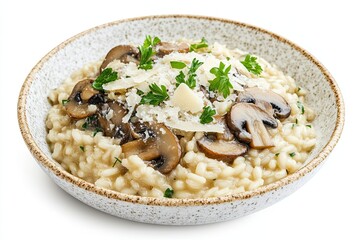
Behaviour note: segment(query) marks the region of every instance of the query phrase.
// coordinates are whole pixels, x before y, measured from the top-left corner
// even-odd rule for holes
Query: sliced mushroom
[[[65,109],[68,115],[74,118],[79,119],[85,118],[92,115],[96,112],[97,108],[95,104],[99,103],[104,100],[103,94],[93,88],[92,85],[93,80],[89,79],[85,79],[77,83],[74,87],[68,99],[68,101],[65,105]]]
[[[253,88],[248,88],[244,91],[239,93],[238,98],[238,102],[242,102],[253,103],[257,105],[277,118],[282,119],[286,118],[291,114],[291,109],[289,105],[285,99],[281,96],[270,90],[266,90],[255,87],[251,87]]]
[[[148,137],[144,139],[139,139],[126,143],[122,145],[122,150],[126,157],[133,155],[137,155],[145,161],[151,161],[149,164],[155,169],[159,171],[164,174],[166,174],[170,172],[176,167],[180,160],[181,154],[181,147],[177,138],[164,124],[149,123],[146,135]]]
[[[236,140],[229,141],[221,140],[213,140],[207,137],[204,137],[197,141],[197,144],[200,151],[204,153],[207,157],[224,161],[225,162],[230,162],[237,158],[238,157],[246,153],[248,149],[246,145],[241,143]]]
[[[121,105],[118,102],[114,101],[113,102],[109,102],[103,105],[101,110],[98,115],[98,120],[101,127],[105,136],[113,137],[120,139],[120,144],[122,144],[130,139],[130,125],[127,123],[123,123],[122,118],[127,114],[127,110]]]
[[[107,54],[101,66],[100,67],[100,71],[101,71],[106,68],[109,63],[116,59],[117,59],[124,63],[134,62],[137,63],[139,62],[137,58],[138,53],[138,49],[132,46],[128,45],[120,45],[111,49]]]
[[[165,42],[161,42],[156,46],[157,50],[157,56],[162,57],[169,54],[173,52],[185,53],[189,52],[189,45],[185,43],[178,43],[180,44],[175,43]]]
[[[250,143],[250,146],[256,149],[261,149],[270,147],[274,146],[273,142],[265,126],[266,125],[272,128],[276,128],[278,124],[276,120],[264,110],[254,104],[250,103],[245,103],[241,102],[236,104],[232,106],[230,110],[226,116],[227,126],[232,130],[239,141],[246,143]]]

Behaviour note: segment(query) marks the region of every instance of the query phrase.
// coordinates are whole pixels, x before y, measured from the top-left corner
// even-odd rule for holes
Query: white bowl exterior
[[[26,100],[26,117],[30,133],[41,151],[50,159],[52,159],[46,140],[45,117],[50,106],[46,98],[50,90],[60,85],[71,73],[80,68],[85,64],[99,60],[110,49],[114,46],[123,43],[129,43],[140,44],[146,35],[158,36],[164,40],[175,40],[180,38],[199,39],[204,36],[209,42],[217,42],[225,44],[230,48],[239,48],[258,55],[275,64],[283,71],[296,79],[300,86],[305,86],[310,90],[306,101],[318,114],[315,123],[319,141],[309,159],[313,158],[322,150],[329,140],[335,127],[338,114],[336,104],[335,95],[328,81],[318,65],[313,62],[300,50],[270,34],[255,28],[230,22],[204,18],[184,17],[149,18],[120,22],[99,27],[68,41],[48,54],[38,65],[39,69],[31,75],[32,80]],[[219,204],[192,206],[168,206],[146,205],[109,198],[84,189],[58,176],[48,168],[40,163],[45,172],[64,190],[78,199],[93,207],[116,216],[136,221],[161,224],[201,224],[228,220],[249,214],[268,206],[289,195],[305,183],[316,171],[312,171],[301,178],[282,187],[253,197]],[[54,161],[56,165],[61,166]]]

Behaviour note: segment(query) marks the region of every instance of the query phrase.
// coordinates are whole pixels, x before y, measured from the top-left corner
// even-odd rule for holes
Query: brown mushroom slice
[[[283,119],[289,116],[291,112],[291,108],[287,102],[283,97],[276,93],[270,90],[266,90],[255,87],[251,87],[253,88],[248,88],[244,91],[239,93],[238,97],[238,101],[241,102],[254,103],[266,111],[273,114],[276,118]],[[271,105],[272,111],[269,105]]]
[[[185,53],[189,52],[189,45],[185,43],[175,43],[165,42],[161,42],[156,46],[157,50],[157,56],[162,57],[169,54],[173,52]]]
[[[108,64],[116,59],[120,60],[121,62],[126,63],[133,62],[138,63],[137,57],[138,51],[138,49],[132,46],[128,45],[120,45],[111,49],[107,54],[105,58],[100,67],[100,71],[101,71],[106,68]]]
[[[109,102],[103,105],[101,111],[98,115],[98,120],[101,127],[105,136],[113,137],[116,138],[120,139],[120,144],[121,144],[128,141],[130,137],[130,125],[127,123],[123,123],[122,118],[127,114],[127,110],[120,104],[118,102],[112,101],[114,102]],[[110,119],[108,119],[108,116],[110,111],[112,111],[112,115]]]
[[[65,109],[68,115],[74,118],[79,119],[85,118],[96,113],[97,107],[91,107],[91,105],[96,105],[90,101],[98,96],[96,95],[102,95],[100,92],[92,88],[92,84],[93,80],[89,79],[85,79],[77,83],[74,87],[68,99],[68,101],[65,105]]]
[[[197,141],[197,145],[200,151],[204,153],[207,157],[214,159],[221,160],[225,162],[231,162],[238,157],[246,153],[248,149],[247,146],[235,140],[230,141],[220,140],[212,140],[206,137],[204,137]]]
[[[148,128],[147,139],[139,139],[126,143],[122,145],[122,150],[126,157],[133,155],[137,155],[145,161],[151,161],[150,164],[153,168],[164,174],[166,174],[170,172],[176,167],[180,160],[181,156],[181,147],[179,143],[178,138],[163,124],[149,123]]]
[[[275,146],[274,145],[265,126],[266,125],[272,128],[276,128],[278,124],[276,120],[264,110],[254,104],[250,103],[238,103],[232,106],[226,117],[228,127],[233,131],[238,140],[245,143],[250,143],[251,148],[261,149]]]

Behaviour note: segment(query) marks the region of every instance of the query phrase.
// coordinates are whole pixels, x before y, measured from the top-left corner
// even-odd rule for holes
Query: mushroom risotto
[[[98,186],[128,194],[156,197],[193,198],[211,197],[247,191],[280,179],[294,172],[302,166],[316,143],[316,134],[312,124],[315,114],[305,103],[306,89],[296,85],[294,80],[263,59],[237,49],[230,50],[218,43],[209,44],[205,38],[198,41],[182,40],[175,42],[163,42],[159,38],[147,36],[143,44],[137,47],[132,45],[119,45],[110,50],[103,60],[86,65],[49,94],[51,105],[46,122],[48,132],[47,139],[54,159],[65,169],[72,174]]]

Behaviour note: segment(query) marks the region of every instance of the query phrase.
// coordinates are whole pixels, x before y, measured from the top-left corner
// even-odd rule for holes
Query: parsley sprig
[[[167,198],[172,198],[173,194],[174,194],[174,190],[170,188],[167,188],[164,193],[164,197]]]
[[[254,56],[249,55],[251,54],[247,54],[243,62],[242,60],[241,62],[245,67],[248,71],[256,75],[260,75],[263,70],[261,66],[256,62],[257,58]]]
[[[161,41],[158,37],[154,37],[154,39],[149,35],[147,35],[144,41],[143,45],[139,46],[138,48],[140,52],[140,61],[138,67],[140,69],[149,70],[147,69],[152,69],[152,66],[153,62],[151,58],[152,56],[156,54],[154,47]]]
[[[209,123],[213,121],[213,117],[216,113],[216,111],[209,106],[207,106],[203,108],[203,111],[200,117],[200,122],[201,124],[205,124]]]
[[[149,85],[150,90],[147,94],[142,96],[142,98],[140,102],[140,104],[148,104],[156,106],[158,105],[169,98],[166,87],[163,85],[160,86],[160,87],[156,84],[154,83]]]
[[[118,79],[118,74],[117,72],[112,70],[112,68],[106,68],[106,69],[102,71],[100,75],[98,76],[94,82],[93,81],[92,87],[97,90],[101,91],[105,90],[103,88],[103,84],[105,84],[114,81]]]
[[[228,74],[231,68],[230,64],[225,70],[225,64],[222,62],[220,62],[219,67],[213,67],[210,71],[210,73],[214,74],[216,76],[215,79],[209,81],[210,84],[209,89],[211,91],[216,91],[222,94],[225,98],[230,95],[230,88],[233,88],[232,84],[231,84],[229,79]]]
[[[190,45],[190,49],[189,47],[190,52],[195,51],[197,51],[199,49],[208,47],[208,43],[206,39],[203,37],[199,43],[195,43]]]
[[[177,87],[182,83],[184,83],[190,87],[188,88],[194,89],[196,86],[196,73],[195,73],[199,67],[204,63],[202,62],[201,62],[195,58],[194,58],[189,68],[188,74],[188,78],[189,79],[185,80],[185,75],[183,71],[180,71],[179,75],[178,75],[175,77],[176,81],[176,87]]]

